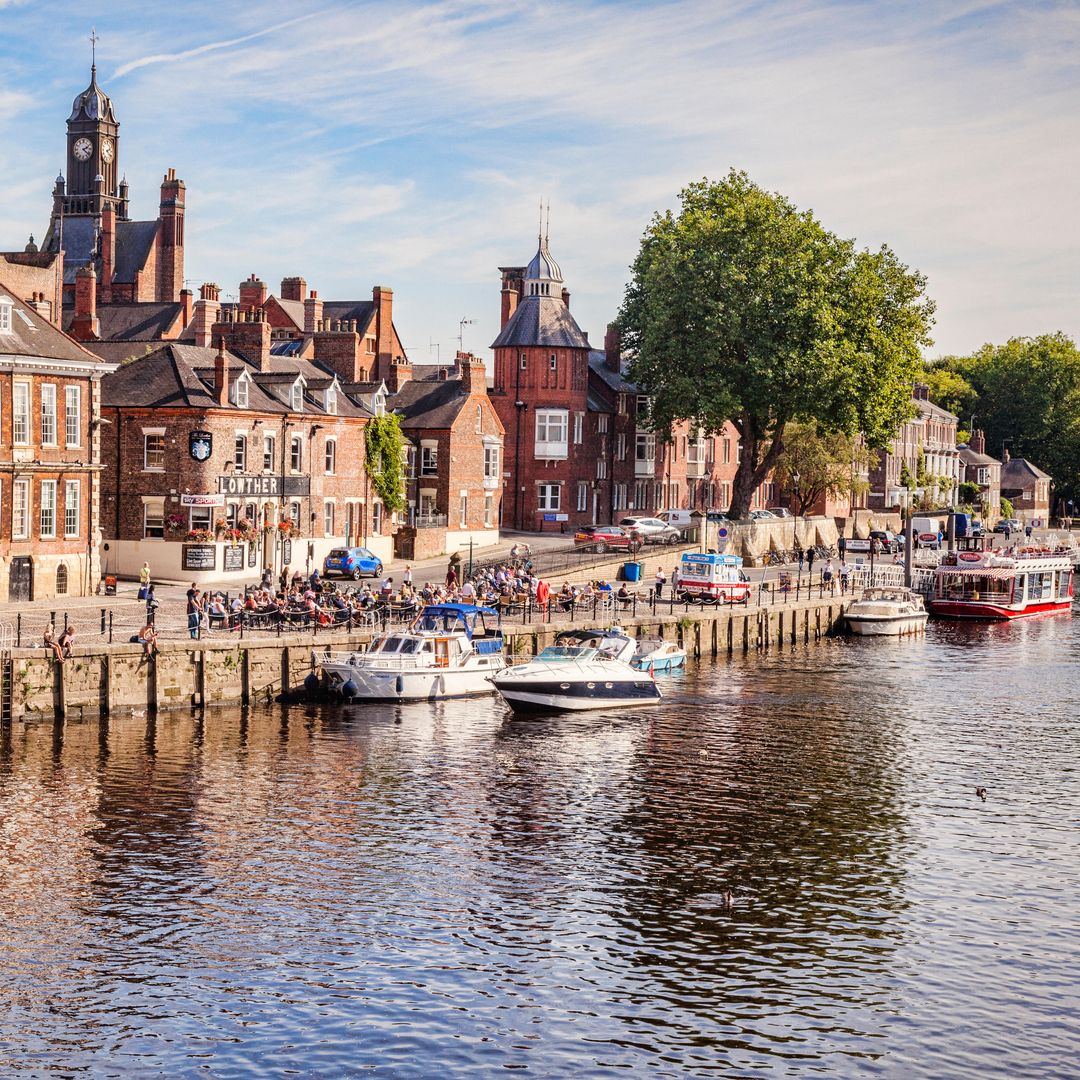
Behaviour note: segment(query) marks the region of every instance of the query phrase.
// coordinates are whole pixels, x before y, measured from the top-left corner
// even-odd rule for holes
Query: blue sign
[[[728,536],[728,530],[725,528],[720,528],[718,531],[718,536],[722,538]]]
[[[542,515],[542,520],[546,522],[550,521],[552,522],[556,521],[556,515],[553,513],[546,513]]]

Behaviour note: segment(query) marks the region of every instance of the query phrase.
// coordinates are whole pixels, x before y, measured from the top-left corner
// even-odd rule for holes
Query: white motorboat
[[[897,586],[865,588],[860,597],[852,602],[844,615],[851,633],[864,636],[899,636],[925,631],[928,615],[921,595],[909,589]]]
[[[572,711],[656,704],[662,696],[652,674],[637,670],[629,664],[637,648],[637,641],[616,628],[607,630],[571,630],[560,633],[553,644],[527,662],[509,666],[489,677],[495,689],[516,712]]]
[[[631,661],[633,667],[639,670],[652,671],[669,671],[685,665],[687,654],[685,649],[676,643],[658,639],[639,639],[637,643],[635,653]]]
[[[385,631],[372,641],[365,651],[324,655],[319,662],[334,688],[347,699],[378,700],[430,700],[490,693],[494,690],[488,676],[505,666],[504,643],[496,610],[467,604],[439,604],[426,606],[406,628]]]

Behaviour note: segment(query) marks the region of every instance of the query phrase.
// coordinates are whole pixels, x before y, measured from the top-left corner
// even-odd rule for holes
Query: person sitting
[[[56,661],[62,664],[65,660],[63,650],[56,640],[55,633],[54,624],[50,622],[46,627],[43,634],[43,644],[46,649],[51,651]]]
[[[626,583],[622,582],[616,593],[616,597],[621,606],[625,609],[631,602],[633,597],[627,588]]]
[[[57,643],[61,651],[63,660],[70,658],[72,654],[72,649],[75,639],[75,630],[72,624],[68,624],[60,636]]]
[[[208,610],[208,620],[209,626],[212,630],[215,626],[224,627],[227,622],[227,614],[223,600],[220,594],[214,594],[209,603]]]
[[[612,593],[612,586],[602,578],[597,585],[597,591],[603,593]]]
[[[157,640],[157,633],[152,623],[147,622],[137,635],[136,641],[143,645],[144,656],[149,657],[156,656],[157,652],[156,642]]]

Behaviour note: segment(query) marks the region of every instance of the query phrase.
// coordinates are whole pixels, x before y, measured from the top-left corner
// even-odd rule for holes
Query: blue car
[[[353,548],[336,548],[331,550],[324,560],[323,569],[323,577],[338,576],[349,577],[356,581],[365,576],[377,577],[382,575],[383,567],[381,560],[366,548],[355,547]]]

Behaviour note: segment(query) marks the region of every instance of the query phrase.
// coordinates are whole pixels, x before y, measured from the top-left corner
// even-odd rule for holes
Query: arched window
[[[62,563],[58,567],[56,573],[56,583],[55,592],[57,596],[66,595],[68,590],[68,571],[66,565]]]

